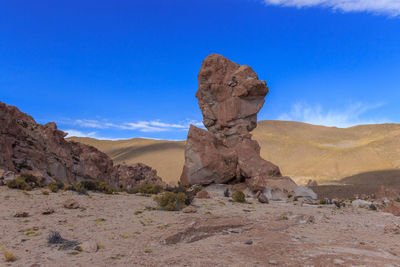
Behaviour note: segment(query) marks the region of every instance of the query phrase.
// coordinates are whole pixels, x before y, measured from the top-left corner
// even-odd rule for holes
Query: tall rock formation
[[[245,182],[252,191],[261,191],[266,188],[277,187],[284,187],[285,191],[293,191],[296,185],[289,177],[282,177],[279,167],[261,158],[260,153],[260,147],[256,141],[251,139],[251,131],[257,127],[257,114],[265,103],[264,99],[268,92],[268,88],[265,81],[259,80],[257,75],[249,66],[237,64],[220,55],[212,54],[204,60],[198,77],[199,83],[199,88],[196,94],[203,117],[203,123],[208,131],[192,126],[190,128],[185,149],[185,163],[181,178],[181,182],[186,185],[192,185],[196,184],[207,185],[213,183]]]
[[[65,140],[66,133],[58,130],[55,123],[48,123],[44,125],[39,124],[30,116],[20,111],[15,107],[0,102],[0,169],[5,170],[0,173],[13,172],[16,174],[25,173],[34,175],[45,184],[51,181],[60,181],[68,184],[72,184],[78,181],[96,179],[106,182],[114,187],[129,188],[141,183],[162,184],[161,178],[157,176],[157,172],[144,164],[126,165],[113,165],[113,161],[105,154],[91,146],[72,141]]]

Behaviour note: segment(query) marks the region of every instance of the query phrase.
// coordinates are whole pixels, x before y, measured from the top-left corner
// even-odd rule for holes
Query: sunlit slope
[[[279,165],[283,173],[292,177],[298,181],[310,178],[318,180],[334,180],[360,173],[378,170],[396,169],[400,167],[400,124],[365,125],[348,128],[342,128],[318,126],[295,122],[271,121],[262,121],[253,133],[255,139],[259,141],[263,158],[267,159]]]
[[[253,134],[254,138],[260,143],[262,157],[280,166],[283,174],[293,177],[297,182],[309,179],[315,179],[321,181],[334,180],[361,173],[371,171],[381,170],[400,169],[400,124],[365,125],[348,128],[325,127],[296,122],[274,121],[261,121]],[[116,163],[124,162],[129,163],[142,162],[156,168],[160,176],[167,181],[178,181],[184,162],[184,141],[166,141],[137,138],[129,140],[112,141],[98,140],[87,138],[71,138],[78,141],[92,145],[111,156]]]
[[[124,162],[128,164],[140,162],[144,163],[156,169],[159,175],[163,180],[168,182],[173,181],[178,181],[184,164],[184,141],[166,141],[138,138],[127,140],[110,141],[106,140],[98,140],[90,138],[80,138],[72,137],[70,139],[91,145],[106,153],[113,159],[115,163],[120,163]]]

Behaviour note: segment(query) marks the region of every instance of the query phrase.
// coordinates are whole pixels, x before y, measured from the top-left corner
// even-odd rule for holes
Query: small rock
[[[340,259],[334,259],[333,262],[335,265],[342,265],[346,262]]]
[[[252,245],[253,243],[253,241],[252,240],[248,240],[244,243],[247,245]]]
[[[42,211],[42,214],[45,215],[49,215],[54,213],[55,212],[54,209],[50,208],[46,208],[46,209]]]
[[[390,224],[386,226],[385,225],[384,232],[387,233],[396,234],[400,234],[400,225],[394,224]]]
[[[94,241],[87,241],[83,242],[80,246],[82,250],[82,251],[90,253],[97,252],[98,248],[98,246],[96,242]]]
[[[205,199],[211,198],[210,197],[209,193],[205,190],[202,190],[196,194],[196,198]]]
[[[307,187],[318,186],[318,185],[317,181],[310,179],[309,179],[307,183]]]
[[[258,201],[261,203],[263,203],[268,204],[269,202],[268,198],[262,193],[260,191],[257,193],[259,193],[257,197]]]
[[[79,203],[77,201],[72,199],[69,199],[64,202],[64,207],[68,209],[76,209],[80,207]]]
[[[352,205],[353,208],[366,208],[368,209],[372,203],[372,202],[367,201],[359,199],[352,201],[351,205]]]
[[[182,210],[184,214],[185,213],[196,213],[197,211],[197,209],[192,206],[189,206],[187,207]]]
[[[271,265],[278,265],[278,262],[275,260],[269,260],[268,264],[269,263]]]
[[[18,212],[13,216],[19,218],[24,218],[29,216],[29,213],[27,212]]]

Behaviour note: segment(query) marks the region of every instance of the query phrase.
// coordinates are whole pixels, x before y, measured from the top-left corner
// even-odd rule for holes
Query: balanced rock
[[[192,185],[196,184],[207,185],[214,183],[227,183],[233,181],[245,182],[252,192],[262,191],[269,186],[276,187],[283,191],[292,192],[297,185],[288,177],[282,177],[279,167],[261,158],[259,144],[251,138],[250,132],[257,127],[257,114],[265,103],[264,99],[268,92],[268,88],[265,81],[259,80],[257,74],[248,66],[237,64],[220,55],[212,54],[204,60],[198,77],[199,83],[199,88],[196,94],[203,117],[203,123],[207,130],[202,129],[191,125],[188,135],[185,150],[185,163],[181,178],[181,182],[185,185]]]
[[[141,183],[162,184],[161,178],[157,176],[157,172],[144,164],[136,164],[131,166],[123,165],[114,166],[110,157],[91,146],[65,139],[66,133],[57,129],[56,123],[48,123],[44,125],[39,124],[30,116],[20,111],[15,106],[10,106],[0,102],[0,184],[6,184],[9,179],[17,176],[17,174],[30,174],[34,176],[44,185],[53,181],[60,181],[66,184],[72,184],[78,181],[85,180],[99,180],[107,183],[114,187],[130,187]]]

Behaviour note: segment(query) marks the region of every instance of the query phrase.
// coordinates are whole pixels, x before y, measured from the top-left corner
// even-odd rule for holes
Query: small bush
[[[4,250],[3,249],[3,254],[6,262],[12,262],[16,260],[16,257],[14,253],[10,251]]]
[[[231,196],[230,195],[229,189],[227,187],[224,192],[224,196],[227,197]]]
[[[33,189],[32,188],[41,186],[40,183],[36,177],[32,175],[27,174],[23,174],[11,181],[7,184],[9,188],[13,189],[17,189],[29,191]]]
[[[66,250],[67,249],[71,249],[75,247],[81,243],[77,241],[72,241],[62,238],[59,232],[55,231],[50,231],[48,238],[47,236],[47,241],[49,245],[57,245],[61,246],[58,248]]]
[[[44,195],[48,195],[51,193],[47,190],[42,190],[42,194]]]
[[[395,200],[396,202],[400,202],[400,197]]]
[[[137,186],[134,191],[135,191],[142,194],[157,194],[161,192],[162,191],[162,187],[158,185],[152,186],[154,185],[148,184],[143,184],[138,186]]]
[[[238,190],[239,191],[235,191],[232,195],[232,200],[236,202],[243,203],[247,202],[246,201],[245,199],[245,195],[242,191]]]
[[[53,182],[49,183],[48,187],[51,191],[55,193],[59,191],[59,190],[64,188],[64,184],[61,182]]]
[[[163,210],[172,211],[176,211],[180,210],[185,207],[185,203],[187,199],[187,196],[182,192],[176,193],[170,192],[166,192],[159,196],[156,196],[154,199]]]
[[[112,194],[114,191],[114,189],[110,187],[107,183],[97,180],[84,180],[86,181],[81,181],[77,183],[74,185],[69,185],[64,187],[64,190],[69,190],[77,192],[80,194],[83,194],[88,195],[87,191],[92,191],[99,192],[107,194]]]
[[[281,217],[280,215],[280,220],[288,220],[288,217],[286,215],[282,215]]]
[[[319,204],[322,205],[326,205],[327,203],[328,202],[324,199],[320,199],[322,200],[319,200]]]

